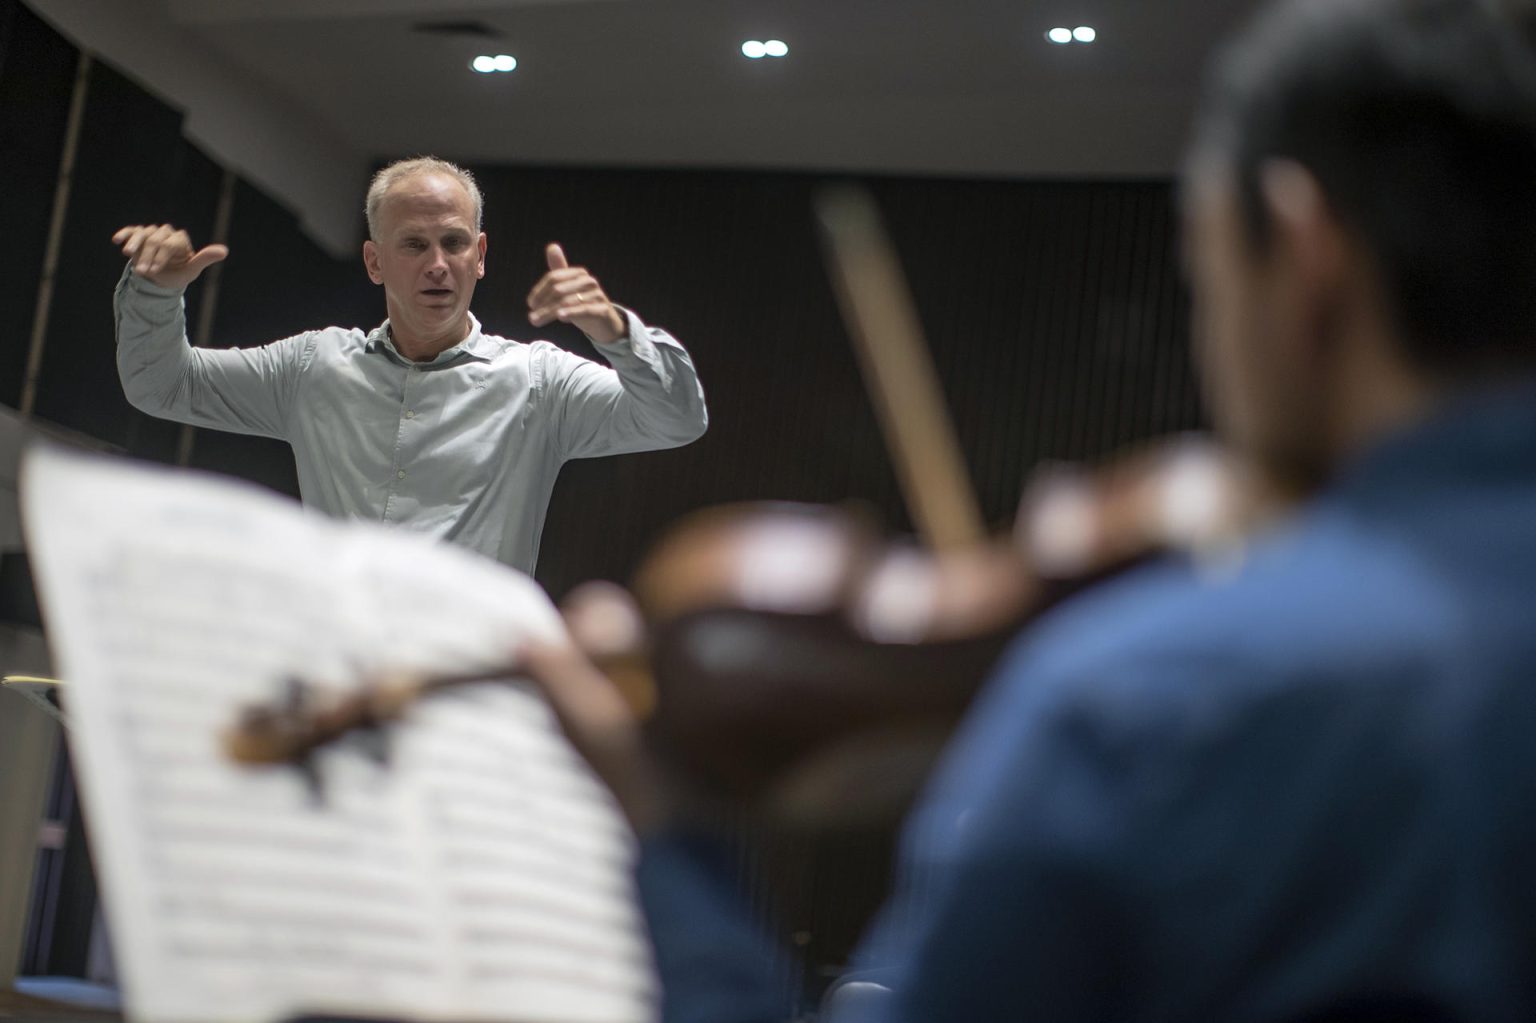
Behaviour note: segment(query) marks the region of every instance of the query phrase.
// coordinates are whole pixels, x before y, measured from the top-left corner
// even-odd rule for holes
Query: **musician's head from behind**
[[[1536,369],[1536,62],[1511,9],[1497,10],[1494,0],[1289,0],[1273,7],[1225,50],[1213,68],[1186,175],[1186,236],[1195,295],[1197,347],[1214,418],[1226,437],[1280,480],[1304,491],[1323,481],[1334,467],[1379,436],[1424,414],[1451,393],[1485,379]]]
[[[485,274],[486,235],[482,231],[482,196],[471,174],[456,165],[433,157],[420,157],[393,163],[375,174],[367,194],[365,210],[369,235],[363,253],[365,266],[372,282],[383,286],[391,329],[397,340],[436,351],[462,341],[468,329],[468,309],[478,280]]]

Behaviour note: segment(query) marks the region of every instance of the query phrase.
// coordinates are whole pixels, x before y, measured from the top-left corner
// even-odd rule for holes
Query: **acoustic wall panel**
[[[0,236],[7,240],[0,247],[0,402],[15,408],[20,402],[46,242],[78,57],[76,48],[16,0],[0,0]]]

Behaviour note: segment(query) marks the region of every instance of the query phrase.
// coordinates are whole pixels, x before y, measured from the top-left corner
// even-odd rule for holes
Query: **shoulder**
[[[516,343],[526,351],[531,359],[561,364],[570,363],[588,363],[592,361],[545,340],[536,340],[526,343]]]
[[[569,381],[586,380],[588,374],[611,374],[611,370],[589,359],[569,351],[551,342],[539,340],[517,345],[525,353],[534,387],[558,386]]]
[[[532,349],[530,345],[516,340],[487,332],[482,329],[468,344],[471,351],[479,357],[495,362],[509,359],[526,359]]]
[[[328,326],[301,332],[277,343],[298,344],[338,352],[363,351],[367,346],[373,334],[354,327]]]
[[[362,352],[367,337],[360,330],[332,326],[307,331],[273,343],[270,347],[278,350],[279,361],[307,377],[318,369],[322,372],[348,361],[357,353]]]
[[[1412,546],[1352,519],[1347,511],[1326,505],[1312,508],[1294,522],[1262,538],[1231,563],[1198,567],[1170,561],[1133,574],[1067,604],[1020,640],[1006,659],[1004,673],[1036,672],[1051,677],[1075,677],[1077,689],[1102,690],[1104,700],[1135,693],[1138,678],[1158,669],[1155,695],[1185,686],[1219,685],[1222,699],[1261,699],[1269,687],[1326,683],[1345,671],[1354,679],[1403,680],[1404,659],[1433,656],[1457,621],[1433,564],[1417,554]]]
[[[1032,797],[1024,790],[1070,777],[1104,795],[1100,805],[1146,798],[1144,786],[1212,769],[1237,771],[1255,749],[1270,749],[1276,771],[1291,757],[1305,757],[1309,741],[1371,745],[1361,737],[1432,730],[1444,699],[1444,657],[1456,622],[1431,571],[1395,543],[1321,509],[1253,546],[1240,565],[1209,573],[1172,559],[1140,570],[1070,601],[1022,632],[1002,659],[951,747],[937,789],[951,806],[990,802],[1004,807]]]

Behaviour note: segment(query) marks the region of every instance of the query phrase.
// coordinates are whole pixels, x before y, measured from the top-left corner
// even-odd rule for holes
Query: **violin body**
[[[649,736],[662,758],[707,793],[782,816],[840,819],[851,813],[899,812],[1010,641],[1040,614],[1076,591],[1165,552],[1227,550],[1253,507],[1246,482],[1209,443],[1186,439],[1149,449],[1096,474],[1047,471],[1026,494],[1015,535],[941,553],[883,539],[864,516],[841,509],[776,503],[711,509],[682,521],[658,543],[635,576],[632,606],[597,616],[635,618],[654,691],[641,701]],[[607,586],[598,594],[574,592],[565,609],[573,624],[597,604],[629,601],[625,592]],[[573,626],[575,638],[591,652],[603,645]]]

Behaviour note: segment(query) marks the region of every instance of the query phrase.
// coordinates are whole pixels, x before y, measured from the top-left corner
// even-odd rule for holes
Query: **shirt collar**
[[[467,357],[489,362],[499,353],[500,348],[484,334],[480,323],[474,314],[469,313],[470,329],[468,336],[461,342],[445,350],[427,362],[417,363],[403,356],[394,345],[390,331],[390,325],[387,319],[370,333],[365,340],[364,349],[370,353],[383,351],[395,360],[405,364],[426,367],[435,367],[447,365]]]
[[[1467,484],[1471,481],[1504,478],[1530,479],[1536,472],[1536,378],[1525,377],[1495,385],[1479,387],[1451,398],[1424,419],[1379,442],[1346,465],[1331,490],[1347,499],[1399,499],[1406,493],[1421,491],[1438,483]]]

